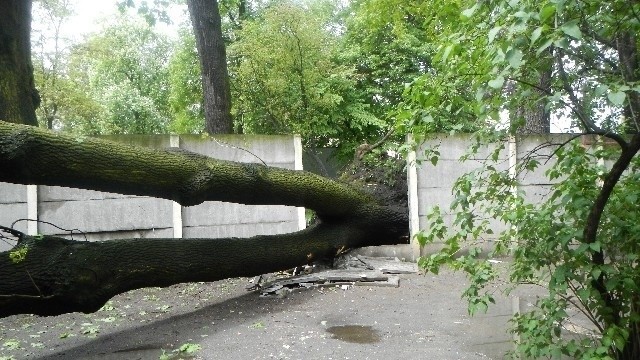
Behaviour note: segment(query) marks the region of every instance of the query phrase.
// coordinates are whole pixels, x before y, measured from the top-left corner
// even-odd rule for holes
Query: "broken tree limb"
[[[271,167],[253,163],[239,163],[215,159],[186,151],[160,150],[128,145],[90,137],[75,137],[30,126],[18,125],[0,121],[0,181],[22,184],[54,185],[169,199],[186,206],[196,205],[206,201],[220,201],[240,203],[250,205],[285,205],[305,207],[330,217],[341,216],[354,212],[360,205],[375,203],[376,199],[346,184],[333,181],[311,173]]]
[[[0,317],[21,313],[52,315],[76,311],[95,312],[112,296],[133,289],[152,286],[166,286],[182,282],[210,281],[239,276],[251,276],[300,266],[324,257],[331,258],[345,249],[366,246],[402,243],[408,240],[408,222],[406,209],[388,206],[359,189],[306,172],[281,169],[254,164],[244,164],[218,160],[187,152],[165,151],[132,146],[91,138],[79,138],[27,126],[11,124],[0,121],[0,181],[24,184],[54,185],[171,199],[186,206],[212,200],[251,204],[276,204],[307,207],[316,211],[321,223],[303,231],[289,234],[253,237],[248,239],[125,239],[91,243],[47,236],[39,237],[22,236],[13,250],[26,249],[23,259],[12,259],[9,252],[0,253]]]
[[[184,282],[214,281],[231,277],[252,276],[310,263],[314,260],[333,257],[343,246],[358,247],[367,242],[367,237],[360,231],[347,226],[325,225],[321,224],[299,232],[281,235],[260,236],[244,239],[233,238],[217,239],[123,239],[98,242],[76,241],[50,236],[32,237],[27,235],[18,243],[18,247],[27,247],[26,257],[16,263],[5,253],[0,253],[0,317],[26,312],[41,315],[55,315],[73,311],[94,312],[113,296],[136,288],[157,286],[162,287]]]

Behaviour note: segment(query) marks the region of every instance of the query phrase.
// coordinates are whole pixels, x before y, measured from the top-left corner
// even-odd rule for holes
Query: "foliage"
[[[362,92],[367,102],[377,116],[384,116],[391,108],[399,103],[406,84],[411,82],[416,77],[427,72],[430,67],[432,47],[426,22],[422,21],[424,16],[423,12],[427,5],[423,1],[377,0],[361,0],[352,2],[350,9],[351,13],[345,20],[345,30],[341,53],[341,61],[353,65],[355,70],[352,76],[356,82],[356,90]]]
[[[118,0],[117,5],[118,9],[124,15],[129,8],[134,8],[139,16],[141,16],[149,25],[153,26],[159,21],[165,23],[171,23],[171,20],[167,10],[170,4],[176,2],[175,0],[154,0],[150,2],[146,0],[137,1],[131,0]]]
[[[454,3],[435,12],[442,36],[434,62],[434,73],[418,78],[407,91],[408,99],[406,110],[421,115],[406,124],[415,131],[430,129],[432,123],[451,115],[479,121],[487,126],[476,134],[477,141],[465,159],[474,156],[488,159],[479,169],[458,179],[454,187],[453,224],[446,225],[443,210],[435,208],[428,217],[428,229],[418,236],[421,243],[443,241],[443,250],[420,259],[421,266],[435,272],[445,263],[470,274],[471,285],[465,294],[471,312],[485,310],[493,300],[487,286],[502,278],[482,253],[488,249],[488,255],[512,255],[514,260],[506,279],[514,285],[525,283],[540,285],[547,289],[548,295],[539,299],[534,310],[517,315],[513,320],[513,329],[520,337],[516,356],[533,357],[568,356],[582,358],[636,358],[639,344],[640,298],[638,260],[638,214],[636,201],[640,193],[638,185],[638,134],[628,139],[619,133],[638,128],[638,82],[636,50],[638,45],[634,36],[640,29],[637,4],[620,1],[496,1]],[[554,164],[545,172],[551,184],[549,194],[540,200],[515,189],[518,182],[496,163],[506,137],[516,133],[524,121],[522,109],[547,109],[567,127],[575,126],[585,133],[602,135],[617,144],[585,148],[576,141],[555,145]],[[562,328],[571,321],[569,314],[577,309],[592,321],[595,331],[593,336],[571,337]],[[535,156],[526,156],[517,166],[521,178],[541,164]],[[507,225],[494,242],[486,242],[486,237],[492,233],[491,218],[498,219]],[[551,68],[555,76],[543,86],[539,86],[542,73]],[[459,16],[452,10],[457,6],[461,11]]]
[[[16,264],[21,262],[25,259],[28,252],[28,246],[16,246],[9,252],[9,256],[12,262]]]
[[[32,12],[40,21],[33,23],[31,44],[32,48],[32,59],[34,66],[34,76],[40,96],[40,106],[36,109],[40,124],[48,128],[59,127],[59,113],[64,103],[69,101],[75,95],[62,73],[61,69],[65,64],[65,60],[68,55],[68,49],[63,45],[67,40],[62,37],[62,29],[65,21],[73,14],[69,0],[35,0]]]
[[[184,28],[180,30],[180,38],[169,63],[169,81],[170,85],[169,102],[174,118],[170,126],[171,130],[176,133],[201,133],[204,129],[204,120],[202,86],[201,73],[195,41],[192,31]]]
[[[350,67],[337,64],[334,59],[338,43],[337,33],[331,31],[333,8],[329,6],[317,6],[313,3],[279,2],[264,10],[257,19],[245,21],[236,41],[229,47],[229,57],[233,65],[230,69],[234,94],[236,127],[247,133],[299,133],[310,146],[346,146],[351,148],[370,137],[378,137],[386,126],[386,122],[372,115],[366,106],[353,91],[355,83],[351,80],[353,71]]]
[[[340,176],[340,180],[353,183],[362,188],[387,204],[405,208],[408,206],[407,197],[407,182],[405,162],[396,150],[398,144],[392,142],[388,142],[383,146],[374,148],[360,159],[352,162],[343,170]]]
[[[536,284],[547,288],[548,295],[539,299],[533,311],[517,315],[513,320],[513,330],[519,334],[521,343],[518,348],[522,355],[534,358],[560,355],[591,358],[605,358],[613,349],[622,350],[629,338],[629,329],[639,318],[633,299],[637,299],[639,274],[637,267],[640,240],[638,223],[632,214],[640,191],[638,176],[640,159],[635,159],[628,174],[622,178],[608,204],[597,241],[590,244],[584,242],[582,236],[586,216],[600,189],[595,184],[604,178],[604,164],[619,155],[618,149],[604,148],[585,148],[578,140],[555,152],[557,161],[545,174],[556,183],[550,187],[549,195],[542,202],[527,202],[531,197],[522,192],[513,195],[510,190],[516,183],[506,172],[496,172],[497,162],[489,162],[477,170],[458,179],[454,189],[454,201],[450,210],[455,214],[453,228],[444,227],[443,210],[434,208],[429,216],[429,230],[421,234],[420,239],[423,244],[444,239],[445,245],[441,252],[420,259],[420,266],[436,273],[439,266],[447,264],[470,273],[471,285],[464,295],[468,298],[470,312],[484,311],[493,301],[490,286],[498,275],[485,256],[481,256],[481,244],[488,245],[486,236],[494,230],[487,218],[497,218],[506,225],[491,247],[488,257],[510,254],[515,258],[508,279],[514,284]],[[578,339],[567,335],[563,327],[571,323],[570,311],[579,309],[604,337],[589,336]],[[600,296],[594,279],[602,275],[607,279],[606,287],[615,297],[615,305],[609,304]],[[539,167],[538,160],[531,158],[518,169],[523,172],[532,171]],[[593,254],[604,250],[608,257],[607,264],[593,264]],[[460,255],[460,250],[473,244],[468,255]],[[614,313],[619,315],[618,319],[610,324],[608,320]]]
[[[161,133],[166,131],[171,115],[169,104],[169,70],[167,64],[172,44],[142,21],[122,17],[107,27],[99,34],[92,34],[83,42],[70,46],[68,41],[55,36],[51,39],[42,38],[38,52],[34,50],[35,79],[43,100],[40,110],[40,117],[47,127],[80,134],[141,133]],[[67,47],[50,49],[50,41],[65,43]],[[52,25],[60,26],[65,18],[52,18],[58,22]],[[67,3],[65,8],[70,11]]]
[[[179,359],[183,356],[191,356],[202,349],[201,345],[197,344],[189,343],[183,343],[179,348],[174,350],[170,352],[163,351],[159,358],[160,360],[164,360]]]
[[[77,46],[72,50],[70,64],[70,77],[78,84],[84,84],[86,91],[101,103],[105,113],[105,120],[97,129],[99,133],[122,133],[126,134],[147,133],[165,133],[169,119],[168,98],[168,73],[167,66],[170,43],[152,30],[150,26],[143,22],[122,18],[117,23],[109,26],[102,33],[89,37],[86,42]]]
[[[346,28],[341,55],[342,60],[355,66],[354,78],[357,82],[356,90],[361,92],[372,112],[378,116],[391,116],[397,120],[399,133],[404,134],[410,131],[417,131],[422,133],[454,130],[471,131],[477,129],[476,117],[452,104],[438,102],[455,95],[470,98],[467,84],[462,81],[442,81],[434,85],[435,73],[449,71],[447,67],[433,63],[433,57],[441,39],[443,26],[438,23],[459,18],[460,6],[458,1],[435,1],[361,0],[352,2],[351,15],[346,18]],[[430,103],[426,99],[433,91],[442,96],[436,102]],[[429,113],[438,110],[438,115]]]

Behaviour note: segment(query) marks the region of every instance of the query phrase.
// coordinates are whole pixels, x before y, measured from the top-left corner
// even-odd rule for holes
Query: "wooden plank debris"
[[[402,262],[396,258],[378,258],[346,254],[335,260],[333,269],[328,269],[323,265],[306,266],[302,274],[296,275],[295,270],[291,276],[270,281],[261,286],[260,280],[256,280],[247,288],[251,290],[259,288],[262,296],[277,295],[283,295],[293,290],[314,287],[333,287],[340,286],[346,289],[352,286],[385,286],[398,287],[400,278],[396,274],[418,273],[417,264]]]
[[[360,270],[353,269],[349,270],[329,270],[311,274],[301,275],[283,279],[275,280],[264,285],[260,291],[263,296],[272,295],[282,295],[282,293],[297,289],[313,287],[342,286],[344,285],[349,286],[357,285],[368,286],[391,286],[395,287],[399,286],[399,277],[395,276],[390,276],[379,271],[373,270]]]

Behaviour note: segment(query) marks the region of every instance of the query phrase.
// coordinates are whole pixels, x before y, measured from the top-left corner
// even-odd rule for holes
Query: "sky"
[[[85,36],[91,33],[99,32],[106,23],[120,14],[117,5],[120,0],[103,0],[99,1],[87,0],[69,0],[72,6],[73,14],[61,27],[61,38],[68,45],[82,41]],[[169,12],[170,17],[175,20],[173,25],[158,23],[157,30],[171,36],[177,36],[177,27],[182,21],[186,20],[186,15],[182,14],[186,5],[179,6],[175,5]],[[32,28],[35,30],[42,29],[43,20],[38,17],[39,13],[36,10],[37,2],[34,2],[34,9],[32,19]],[[135,10],[131,8],[130,13],[135,15]]]
[[[71,19],[70,23],[65,26],[66,27],[77,30],[79,29],[83,32],[93,32],[98,30],[101,20],[115,16],[118,12],[117,5],[117,1],[110,0],[102,1],[98,1],[74,0],[74,10],[75,14]]]

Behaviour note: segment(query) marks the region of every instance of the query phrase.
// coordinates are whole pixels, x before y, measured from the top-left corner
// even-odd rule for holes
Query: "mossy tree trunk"
[[[39,97],[34,85],[33,69],[31,59],[30,31],[31,15],[31,1],[23,0],[2,0],[0,4],[0,120],[31,125],[37,125],[35,110],[39,103]]]
[[[285,235],[261,236],[245,239],[125,239],[91,243],[45,236],[41,238],[16,234],[19,238],[16,248],[26,248],[24,260],[14,263],[7,252],[0,254],[0,316],[22,313],[49,315],[75,311],[91,312],[97,310],[112,296],[132,289],[151,286],[166,286],[180,282],[217,280],[237,276],[251,276],[301,265],[323,258],[329,258],[348,248],[407,242],[408,224],[406,209],[387,206],[371,196],[355,188],[306,172],[217,160],[196,154],[180,151],[161,151],[88,138],[79,139],[37,128],[0,122],[0,181],[23,184],[56,185],[170,199],[187,206],[213,200],[250,204],[276,204],[307,207],[316,211],[320,222],[307,230]]]

